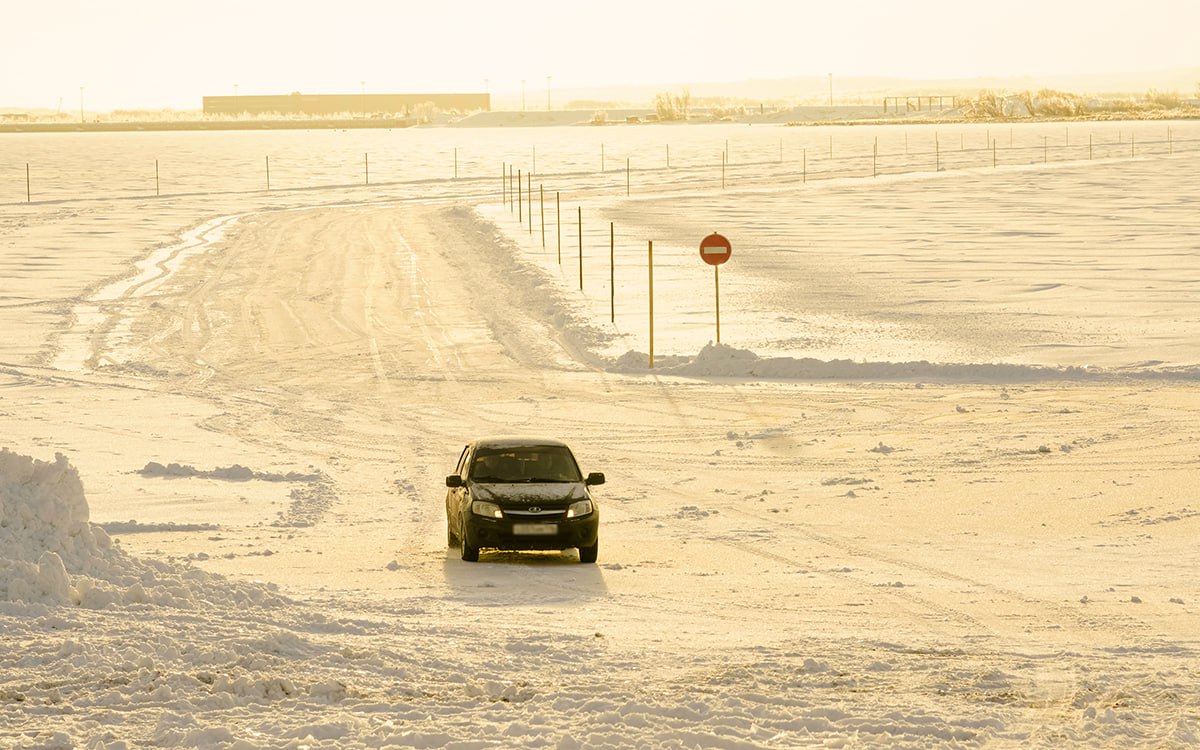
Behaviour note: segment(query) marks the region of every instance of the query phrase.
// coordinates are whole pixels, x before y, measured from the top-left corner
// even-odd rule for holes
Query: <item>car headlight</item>
[[[502,510],[497,504],[489,502],[476,500],[472,502],[471,509],[474,514],[490,518],[500,519],[504,517]]]
[[[593,512],[594,508],[590,499],[585,499],[571,504],[568,508],[566,515],[567,518],[574,518],[584,516]]]

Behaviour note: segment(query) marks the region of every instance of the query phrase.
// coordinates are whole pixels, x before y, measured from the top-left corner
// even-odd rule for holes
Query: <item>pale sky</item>
[[[548,74],[554,89],[614,84],[673,84],[834,74],[934,78],[1149,71],[1200,66],[1200,0],[1012,0],[984,3],[977,0],[677,0],[669,3],[656,0],[441,0],[421,3],[393,0],[0,0],[0,106],[38,107],[78,109],[81,88],[89,111],[138,106],[199,108],[202,95],[242,93],[340,93],[387,92],[489,91],[498,96],[518,92],[525,78],[531,97],[544,102]]]

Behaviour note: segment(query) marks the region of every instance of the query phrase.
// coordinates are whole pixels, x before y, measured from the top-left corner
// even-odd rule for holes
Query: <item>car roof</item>
[[[473,441],[476,448],[511,448],[534,447],[568,447],[565,443],[559,440],[547,438],[512,436],[493,436],[491,437],[479,438]]]

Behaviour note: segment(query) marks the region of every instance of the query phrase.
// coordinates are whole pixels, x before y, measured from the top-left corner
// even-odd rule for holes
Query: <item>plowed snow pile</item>
[[[0,453],[0,600],[50,604],[73,604],[96,610],[112,604],[152,603],[158,605],[189,608],[220,595],[233,603],[265,602],[276,598],[261,586],[230,586],[216,576],[193,569],[174,569],[162,563],[134,559],[115,547],[104,529],[89,523],[89,510],[79,475],[62,454],[56,454],[54,462],[38,460],[1,448]]]

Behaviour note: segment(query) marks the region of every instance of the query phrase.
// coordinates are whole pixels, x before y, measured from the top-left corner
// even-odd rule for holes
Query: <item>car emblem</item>
[[[531,506],[528,510],[533,513],[537,513],[541,512],[541,508],[537,506]]]

